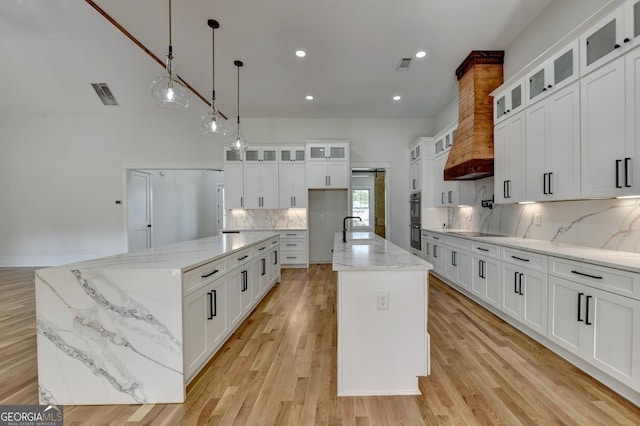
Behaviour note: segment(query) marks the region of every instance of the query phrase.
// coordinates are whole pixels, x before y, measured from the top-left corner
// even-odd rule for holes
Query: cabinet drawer
[[[448,247],[452,247],[464,250],[469,250],[470,248],[470,241],[465,239],[457,238],[458,237],[445,236],[445,242]]]
[[[434,234],[430,233],[426,235],[428,235],[428,239],[437,243],[445,244],[444,243],[444,236],[443,236],[439,234]]]
[[[306,231],[302,231],[298,230],[300,231],[280,231],[280,235],[281,239],[305,239],[306,237]]]
[[[281,258],[281,264],[285,265],[294,264],[306,264],[306,254],[302,253],[282,253]]]
[[[550,262],[549,273],[556,276],[621,295],[635,299],[640,300],[640,274],[636,274],[631,272],[565,259],[551,257]]]
[[[503,247],[501,251],[502,255],[501,257],[502,261],[540,271],[547,273],[548,261],[547,256],[520,250]]]
[[[283,253],[288,252],[297,252],[306,251],[306,240],[283,240],[280,248]]]
[[[500,247],[475,241],[471,241],[471,251],[477,254],[488,257],[498,259],[500,258]]]
[[[245,263],[251,260],[254,255],[253,250],[258,250],[254,247],[241,250],[228,256],[228,269],[232,269],[237,266]],[[262,248],[262,245],[258,246]]]
[[[183,276],[183,296],[185,296],[208,282],[210,282],[224,275],[227,270],[227,263],[226,258],[210,262],[195,269],[185,272]]]

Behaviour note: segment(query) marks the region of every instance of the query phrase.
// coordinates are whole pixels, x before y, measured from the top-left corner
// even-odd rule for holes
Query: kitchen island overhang
[[[347,234],[347,242],[343,243],[341,234],[337,233],[334,241],[333,270],[337,272],[338,361],[337,396],[419,395],[418,377],[430,374],[430,341],[427,329],[428,303],[428,275],[432,265],[380,237],[368,232],[353,232]]]

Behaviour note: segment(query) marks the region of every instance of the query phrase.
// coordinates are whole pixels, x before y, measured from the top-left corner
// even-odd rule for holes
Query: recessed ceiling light
[[[305,99],[311,101],[309,100],[313,100],[315,98],[311,95],[306,95]]]
[[[298,50],[295,52],[296,56],[297,56],[301,58],[306,56],[306,52],[303,50]]]
[[[427,57],[426,56],[426,51],[418,51],[415,56],[420,59],[421,58]]]
[[[394,95],[392,99],[395,101],[397,101],[401,100],[401,96],[397,95],[395,97]]]

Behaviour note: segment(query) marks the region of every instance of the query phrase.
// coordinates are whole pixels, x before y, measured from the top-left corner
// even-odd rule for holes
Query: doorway
[[[387,238],[386,222],[387,218],[386,187],[386,170],[382,168],[371,168],[360,167],[352,169],[351,188],[351,215],[361,217],[362,221],[354,221],[352,224],[352,230],[370,231],[383,238]]]

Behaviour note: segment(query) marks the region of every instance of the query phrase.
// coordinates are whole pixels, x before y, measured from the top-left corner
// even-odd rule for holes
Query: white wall
[[[226,143],[225,138],[203,136],[199,129],[199,118],[203,111],[195,106],[184,112],[158,110],[156,114],[145,116],[130,116],[106,107],[103,115],[45,116],[3,115],[0,119],[0,260],[0,266],[46,266],[109,255],[126,251],[125,236],[126,206],[114,202],[124,199],[124,168],[133,164],[137,168],[212,168],[223,168],[222,148]],[[352,139],[351,162],[388,162],[392,164],[391,178],[392,236],[397,244],[407,247],[408,154],[407,145],[416,137],[433,133],[430,120],[249,120],[243,120],[243,131],[251,143],[301,143],[306,139]]]

